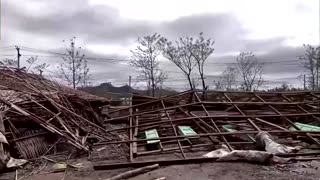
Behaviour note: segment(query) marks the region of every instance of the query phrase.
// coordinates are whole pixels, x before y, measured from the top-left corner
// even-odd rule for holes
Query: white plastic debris
[[[7,168],[13,168],[20,167],[27,163],[28,161],[24,159],[15,159],[11,157],[10,158],[6,165]]]
[[[302,148],[300,146],[294,147],[287,146],[282,144],[280,144],[274,141],[270,134],[264,131],[260,131],[256,136],[256,141],[257,147],[265,150],[270,153],[275,154],[285,154],[289,153],[296,152]]]
[[[21,159],[15,159],[11,157],[10,156],[8,149],[9,144],[8,143],[6,138],[0,131],[0,170],[7,168],[16,168],[20,167],[28,162],[27,160]]]
[[[267,164],[284,163],[288,163],[291,159],[278,157],[273,154],[269,152],[252,150],[234,150],[230,152],[226,146],[227,145],[222,145],[222,148],[210,152],[202,156],[212,158],[217,158],[216,162],[217,161],[239,161],[255,163],[262,164]]]

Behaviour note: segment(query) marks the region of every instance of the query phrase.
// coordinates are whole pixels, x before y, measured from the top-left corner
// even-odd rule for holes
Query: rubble
[[[96,142],[109,140],[113,138],[118,139],[116,135],[106,132],[106,128],[103,124],[103,120],[99,115],[99,107],[110,103],[105,99],[72,89],[46,79],[41,76],[27,73],[21,70],[5,68],[0,68],[0,132],[4,134],[10,147],[10,152],[11,156],[22,158],[29,160],[35,159],[45,155],[52,154],[75,148],[81,151],[89,153],[91,149],[92,142]]]
[[[68,162],[72,154],[82,153],[93,162],[93,168],[98,170],[119,168],[140,167],[156,164],[163,166],[174,164],[183,164],[222,161],[250,161],[255,163],[304,161],[319,159],[320,150],[320,92],[310,91],[284,92],[241,92],[203,91],[193,90],[159,98],[150,97],[133,94],[131,100],[131,105],[126,107],[112,107],[106,99],[94,96],[77,90],[71,89],[37,75],[26,73],[20,70],[0,68],[0,131],[5,139],[0,137],[2,147],[10,155],[1,152],[4,160],[3,167],[10,157],[31,161],[39,159],[57,164],[62,163],[66,166],[76,168],[81,167]],[[69,151],[63,160],[53,160],[50,155],[57,156],[65,151]],[[41,171],[48,163],[44,164],[35,173]],[[220,152],[213,155],[208,152]]]

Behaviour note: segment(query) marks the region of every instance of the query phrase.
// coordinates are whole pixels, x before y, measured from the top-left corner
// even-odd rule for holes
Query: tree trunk
[[[202,100],[206,99],[205,98],[206,90],[207,89],[205,83],[204,77],[203,73],[200,73],[202,84],[203,91],[202,94]]]
[[[193,90],[194,89],[190,75],[187,74],[187,78],[189,83],[190,89],[191,90]]]

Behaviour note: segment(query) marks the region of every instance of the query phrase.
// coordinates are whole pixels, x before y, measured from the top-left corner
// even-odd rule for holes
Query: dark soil
[[[131,178],[131,180],[150,180],[162,177],[166,177],[166,180],[231,180],[266,179],[270,180],[277,179],[290,179],[313,180],[320,179],[320,161],[311,161],[307,162],[301,162],[292,164],[268,166],[244,163],[235,163],[227,162],[182,165],[177,165],[165,167]],[[71,170],[67,170],[67,172],[50,173],[42,171],[38,174],[21,178],[27,180],[60,180],[64,178],[66,180],[99,180],[105,179],[126,171],[130,169],[120,169],[114,170],[94,171],[91,167],[90,162],[83,162],[84,168],[82,168],[77,171]],[[3,174],[1,174],[0,179],[14,179],[14,172]],[[22,177],[20,173],[18,179]],[[24,175],[28,175],[27,171]]]

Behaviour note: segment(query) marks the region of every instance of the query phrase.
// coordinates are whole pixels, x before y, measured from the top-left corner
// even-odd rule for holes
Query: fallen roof
[[[106,99],[95,96],[76,90],[66,87],[37,75],[26,73],[19,70],[5,69],[0,69],[0,132],[5,135],[11,147],[15,147],[18,152],[12,152],[20,158],[31,159],[52,153],[53,148],[59,143],[69,144],[84,151],[90,151],[90,139],[94,138],[98,141],[109,140],[113,138],[117,139],[117,136],[105,132],[106,127],[103,125],[103,121],[97,111],[100,106],[109,103]]]
[[[84,92],[79,90],[73,89],[71,88],[58,83],[51,80],[49,80],[40,75],[25,72],[25,71],[21,70],[2,68],[0,66],[0,90],[13,90],[21,92],[32,92],[32,88],[31,90],[26,84],[27,83],[40,90],[45,91],[50,91],[50,93],[59,92],[57,91],[62,91],[66,94],[71,95],[69,96],[75,95],[84,99],[91,101],[100,101],[107,102],[107,99]]]
[[[125,166],[134,166],[147,165],[151,163],[186,163],[210,161],[210,159],[205,159],[202,155],[217,145],[225,144],[230,151],[244,149],[255,150],[255,135],[264,132],[270,133],[272,138],[286,145],[304,145],[305,150],[312,146],[316,146],[319,150],[320,146],[319,138],[320,134],[316,127],[320,125],[320,92],[312,91],[286,92],[237,92],[207,91],[203,93],[200,91],[188,91],[160,98],[147,98],[133,95],[132,100],[132,106],[116,110],[109,111],[110,118],[105,121],[105,123],[117,124],[124,123],[125,127],[109,130],[107,132],[116,132],[127,138],[121,141],[110,141],[96,144],[102,145],[119,144],[125,143],[130,145],[130,150],[127,155],[129,162],[123,162],[118,164],[102,162],[96,164],[95,168],[100,169],[117,168]],[[161,142],[153,150],[147,149],[149,140],[157,140]],[[159,137],[149,138],[142,135],[149,130],[156,131]],[[194,133],[189,135],[179,132],[180,126],[188,127]],[[111,115],[126,110],[130,113],[126,115],[114,116]],[[303,153],[294,154],[286,154],[288,156],[307,155]],[[193,141],[192,138],[197,138],[199,141]],[[320,155],[320,151],[314,154]]]

